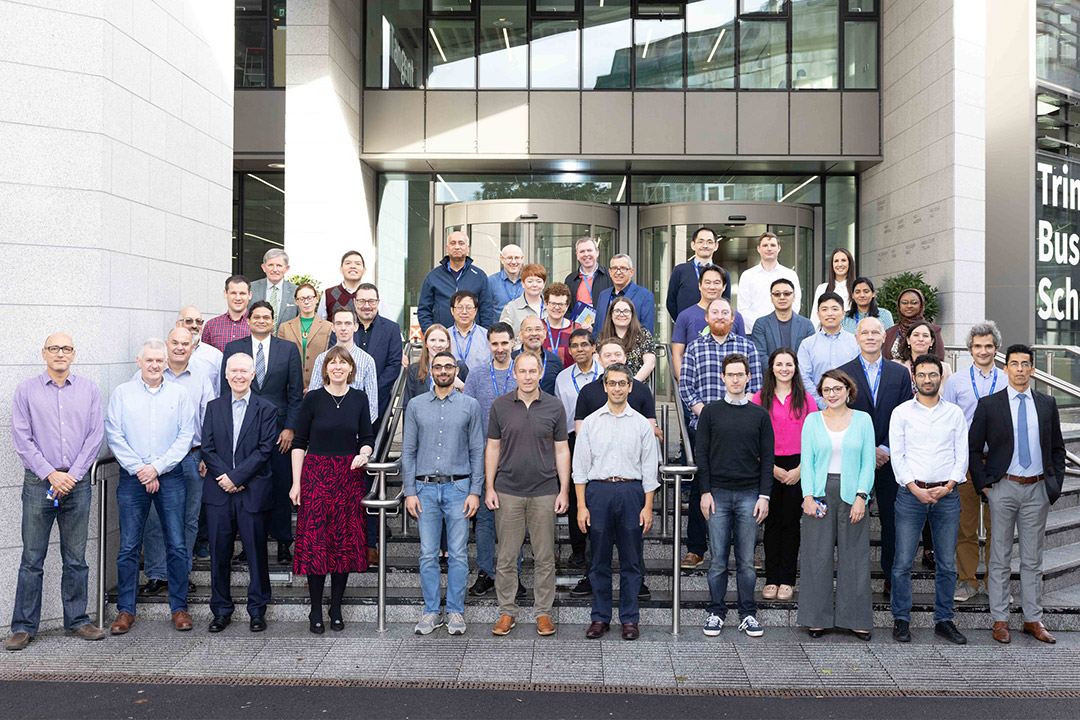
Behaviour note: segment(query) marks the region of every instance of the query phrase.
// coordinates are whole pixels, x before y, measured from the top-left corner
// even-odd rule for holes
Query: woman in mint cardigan
[[[798,604],[798,623],[808,627],[811,638],[821,637],[826,628],[838,627],[848,629],[861,639],[869,641],[873,624],[870,575],[869,521],[866,509],[869,494],[873,487],[876,462],[874,429],[869,414],[851,409],[857,392],[854,381],[843,371],[835,369],[824,373],[816,388],[827,404],[825,409],[808,417],[803,425],[801,444],[801,484],[803,500],[800,589]],[[835,546],[838,556],[835,591],[833,581],[833,550]]]

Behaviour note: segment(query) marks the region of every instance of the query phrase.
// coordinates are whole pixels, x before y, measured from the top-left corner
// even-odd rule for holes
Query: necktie
[[[279,289],[276,285],[271,288],[270,299],[270,303],[274,310],[274,326],[276,329],[276,326],[279,314]]]
[[[1017,417],[1017,425],[1019,456],[1020,465],[1025,468],[1031,466],[1031,458],[1028,435],[1027,413],[1026,406],[1026,394],[1018,394],[1019,405]]]
[[[255,368],[256,379],[260,387],[262,386],[266,372],[266,361],[263,344],[259,343],[256,355]]]

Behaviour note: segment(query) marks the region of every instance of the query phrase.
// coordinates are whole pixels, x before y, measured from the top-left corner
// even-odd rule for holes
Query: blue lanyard
[[[475,332],[470,332],[468,336],[468,341],[463,354],[461,353],[462,347],[462,337],[454,326],[452,331],[457,341],[456,343],[459,355],[459,359],[463,362],[467,362],[468,356],[471,350],[471,346],[476,334]]]
[[[698,281],[700,282],[700,279],[703,266],[699,264],[695,259],[693,262]]]
[[[455,288],[457,288],[461,278],[466,270],[469,268],[467,263],[460,271],[459,270],[454,278]],[[453,272],[450,268],[448,262],[447,266],[447,270],[451,275]]]
[[[490,373],[493,386],[496,396],[507,394],[511,369],[507,368],[502,391],[500,391],[496,380],[493,361],[489,366]]]
[[[553,352],[557,354],[558,352],[561,341],[561,329],[557,330],[553,339],[551,324],[545,321],[547,328],[549,343]]]
[[[981,398],[976,386],[974,364],[969,369],[973,392],[977,401]],[[992,371],[993,380],[991,386],[987,395],[992,395],[995,391],[998,375],[995,367]]]
[[[434,390],[434,381],[430,366],[429,364],[428,373],[428,382],[429,390]]]
[[[582,280],[586,283],[587,288],[589,295],[590,301],[590,305],[593,301],[593,297],[592,288],[595,277],[596,271],[595,269],[593,273],[587,276],[582,272],[581,273]]]
[[[879,358],[877,373],[875,378],[870,386],[873,399],[876,405],[877,392],[882,372],[883,362],[883,358]],[[860,353],[859,359],[869,384],[870,381],[869,369],[865,361]]]
[[[598,369],[597,365],[594,360],[592,375],[589,382],[591,382],[596,380],[598,376]],[[580,393],[580,388],[575,374],[572,370],[571,374],[571,378],[576,391]]]

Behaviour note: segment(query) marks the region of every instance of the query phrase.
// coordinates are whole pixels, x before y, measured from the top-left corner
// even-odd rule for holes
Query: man
[[[856,327],[858,351],[855,358],[838,367],[854,380],[857,390],[852,407],[870,415],[875,431],[876,466],[873,496],[876,500],[881,528],[880,533],[881,544],[880,563],[885,579],[884,585],[886,596],[891,593],[895,536],[894,511],[897,493],[897,482],[891,460],[890,439],[890,422],[895,408],[912,399],[911,375],[905,366],[883,358],[881,350],[884,337],[883,325],[876,317],[863,318]],[[802,366],[801,351],[811,342],[824,336],[825,324],[823,320],[823,329],[804,343],[800,351],[800,370]],[[827,318],[830,328],[833,321],[832,312],[818,315]],[[833,368],[821,366],[820,373]]]
[[[1034,352],[1030,346],[1015,343],[1007,348],[1005,364],[1009,382],[1005,393],[988,394],[978,401],[969,433],[969,467],[976,489],[988,498],[994,528],[987,579],[994,639],[1005,644],[1011,641],[1008,621],[1012,547],[1015,527],[1019,545],[1021,595],[1024,617],[1023,632],[1045,643],[1057,642],[1042,624],[1043,560],[1046,523],[1049,507],[1060,497],[1065,471],[1066,454],[1056,402],[1052,396],[1036,391],[1029,385],[1034,363]]]
[[[101,445],[104,431],[99,390],[93,382],[70,372],[76,353],[73,341],[65,333],[54,333],[47,338],[41,352],[46,368],[42,374],[19,383],[15,391],[12,412],[12,436],[15,449],[25,467],[21,526],[23,545],[15,595],[10,634],[5,643],[6,651],[24,650],[39,630],[43,571],[54,521],[59,527],[62,572],[61,591],[65,632],[87,640],[102,640],[105,634],[92,624],[86,612],[89,572],[85,557],[92,492],[89,471]]]
[[[727,272],[718,266],[710,264],[698,269],[698,301],[681,311],[677,317],[672,335],[672,363],[677,379],[681,371],[682,361],[688,344],[706,331],[708,324],[706,317],[706,308],[715,299],[726,295],[728,284]],[[736,311],[731,331],[739,335],[745,335],[743,317]]]
[[[275,313],[275,333],[277,326],[297,316],[299,312],[294,300],[296,286],[284,278],[290,268],[288,254],[280,248],[272,248],[264,254],[261,268],[266,276],[251,283],[251,294],[249,305],[254,302],[264,300],[269,302]]]
[[[757,539],[757,527],[768,516],[774,459],[774,435],[769,413],[759,406],[750,402],[746,390],[748,376],[756,364],[744,355],[735,352],[724,357],[722,366],[725,395],[723,400],[708,404],[700,413],[695,444],[696,482],[699,488],[701,513],[709,525],[710,544],[713,550],[708,576],[710,600],[702,632],[709,637],[720,635],[727,609],[725,599],[728,583],[728,559],[734,541],[740,629],[751,637],[761,637],[764,631],[756,618],[754,549]]]
[[[603,291],[613,286],[611,276],[599,263],[599,252],[598,241],[592,237],[581,237],[575,244],[575,254],[580,266],[577,270],[568,274],[564,281],[571,291],[569,318],[587,328],[599,330],[600,326],[588,318],[595,318],[598,298]]]
[[[339,285],[330,288],[325,291],[322,305],[318,314],[323,318],[332,321],[333,313],[337,307],[348,306],[354,303],[356,293],[361,283],[366,270],[366,265],[363,257],[359,251],[351,250],[343,254],[339,269],[343,279]]]
[[[483,369],[492,360],[486,341],[487,329],[476,324],[475,319],[477,313],[478,303],[476,295],[468,290],[454,292],[450,300],[454,323],[450,328],[450,349],[453,355],[463,362],[471,371],[475,368]]]
[[[725,396],[722,370],[724,358],[732,354],[740,354],[749,358],[751,371],[744,387],[746,393],[751,395],[761,388],[762,373],[752,370],[761,366],[756,349],[747,337],[731,333],[733,316],[730,302],[722,297],[710,302],[706,315],[710,333],[698,337],[689,344],[685,354],[679,382],[679,394],[691,414],[689,429],[691,441],[696,449],[695,436],[699,416],[706,405],[720,400]],[[709,533],[705,518],[699,510],[701,500],[699,483],[691,483],[687,524],[687,553],[681,562],[684,569],[698,569],[704,564],[704,556],[708,545]]]
[[[582,533],[592,532],[592,552],[590,577],[593,593],[591,623],[586,632],[586,638],[598,639],[609,629],[612,615],[612,547],[618,547],[620,566],[619,618],[624,640],[636,640],[639,635],[638,595],[643,573],[642,536],[651,528],[653,491],[657,489],[658,445],[650,423],[626,403],[633,376],[626,364],[612,364],[605,369],[603,382],[608,398],[606,405],[583,421],[573,457],[573,465],[577,512],[571,519]]]
[[[192,337],[192,346],[191,361],[205,368],[205,372],[211,380],[216,398],[218,389],[217,380],[221,373],[222,352],[218,348],[201,341],[201,337],[204,323],[201,313],[196,306],[187,306],[181,310],[175,324],[178,328],[182,327],[190,332]]]
[[[770,291],[772,282],[782,277],[789,279],[794,287],[793,309],[797,314],[801,306],[801,290],[798,276],[794,270],[779,264],[778,257],[781,249],[777,236],[771,232],[763,232],[756,244],[761,263],[744,271],[739,280],[739,307],[745,319],[747,331],[752,332],[757,319],[770,311]]]
[[[607,311],[616,298],[625,297],[634,304],[640,325],[655,334],[655,309],[656,298],[652,292],[633,282],[634,268],[632,259],[627,254],[618,254],[612,257],[609,268],[614,285],[598,294],[594,334],[598,334],[603,327]]]
[[[819,297],[817,312],[821,328],[801,343],[797,352],[798,366],[805,388],[814,398],[819,409],[824,409],[825,405],[823,398],[817,392],[817,384],[825,371],[837,368],[854,359],[859,353],[860,346],[854,335],[842,329],[843,308],[841,298],[835,293],[826,292]],[[905,400],[911,398],[910,393]]]
[[[540,391],[541,362],[533,352],[524,352],[515,357],[513,368],[518,390],[498,397],[492,405],[485,458],[486,504],[495,514],[496,534],[500,538],[496,574],[496,589],[501,615],[493,630],[496,635],[507,635],[514,626],[517,613],[516,590],[519,584],[516,563],[527,529],[534,559],[534,591],[537,633],[543,636],[555,634],[555,629],[550,616],[555,596],[555,516],[567,510],[571,459],[568,447],[564,412],[561,403],[552,396]]]
[[[783,278],[773,281],[770,290],[770,297],[774,308],[773,312],[760,318],[754,327],[752,338],[761,360],[761,371],[764,376],[769,357],[777,348],[786,347],[793,349],[797,353],[803,341],[815,333],[813,323],[808,319],[794,312],[792,308],[795,292],[795,287],[791,280]]]
[[[469,519],[476,514],[484,484],[484,436],[479,403],[469,395],[453,392],[458,369],[453,353],[441,351],[432,360],[433,389],[413,399],[405,412],[401,458],[406,511],[417,520],[420,539],[420,573],[424,604],[421,620],[415,627],[416,634],[427,635],[445,623],[450,636],[465,634],[464,604],[468,575],[468,551]],[[440,609],[441,591],[440,585],[439,549],[444,530],[447,544],[448,560],[445,621]]]
[[[561,360],[557,354],[542,347],[543,341],[546,336],[546,327],[541,319],[537,317],[527,317],[520,325],[519,339],[522,347],[512,355],[514,359],[524,351],[529,351],[537,355],[541,363],[541,372],[540,389],[550,395],[554,395],[556,378],[563,368]]]
[[[118,386],[110,398],[105,423],[109,447],[120,465],[117,498],[120,535],[120,546],[117,559],[118,614],[109,631],[113,635],[125,634],[134,625],[139,558],[147,514],[153,504],[164,532],[170,608],[174,627],[181,631],[191,630],[192,624],[187,610],[188,566],[184,536],[185,490],[186,482],[179,462],[189,453],[195,427],[195,411],[188,394],[178,383],[164,383],[162,376],[167,363],[166,346],[161,340],[151,339],[143,343],[137,357],[141,377]]]
[[[355,292],[353,301],[359,321],[353,336],[353,344],[373,358],[377,375],[378,417],[381,421],[390,403],[394,385],[402,368],[401,363],[403,344],[400,327],[394,322],[378,314],[380,299],[378,288],[374,284],[362,283]],[[333,347],[336,343],[337,337],[336,333],[331,336],[329,346]]]
[[[206,507],[211,554],[211,594],[210,607],[213,617],[208,629],[212,633],[222,632],[230,623],[234,607],[230,591],[234,541],[238,531],[247,560],[249,577],[247,612],[250,632],[260,632],[266,629],[265,608],[271,597],[267,552],[267,530],[272,504],[272,474],[269,461],[277,435],[277,409],[270,401],[252,392],[251,385],[255,377],[254,362],[250,355],[239,351],[229,357],[225,373],[231,392],[209,403],[202,430],[203,454],[206,471],[202,496]]]
[[[960,407],[939,399],[942,369],[941,361],[934,355],[926,354],[915,358],[914,369],[918,395],[895,408],[890,425],[891,461],[899,488],[895,499],[895,550],[893,559],[891,604],[894,621],[893,637],[900,642],[910,642],[911,569],[924,525],[929,522],[935,547],[939,554],[935,570],[935,634],[955,644],[966,644],[966,639],[954,624],[953,596],[956,588],[955,547],[961,509],[956,487],[964,482],[967,460],[968,426]]]
[[[524,260],[523,251],[518,245],[508,244],[501,249],[499,257],[503,268],[496,274],[489,276],[488,281],[493,303],[493,317],[497,318],[501,316],[503,307],[509,302],[520,297],[524,291],[520,275],[521,268]]]
[[[224,353],[225,346],[232,341],[250,336],[251,332],[248,321],[248,305],[250,298],[250,284],[246,277],[239,275],[233,275],[226,280],[224,295],[227,302],[227,313],[210,319],[203,327],[201,341]]]
[[[673,270],[669,281],[666,305],[671,320],[675,322],[684,311],[699,303],[702,297],[701,281],[704,268],[713,265],[713,256],[718,247],[717,235],[710,227],[699,227],[694,233],[691,240],[694,256],[689,260],[676,266]],[[730,299],[730,285],[726,271],[722,271],[725,287],[722,292],[724,297]],[[736,329],[740,334],[744,334],[741,329]]]
[[[1008,384],[1006,373],[995,366],[995,356],[1002,343],[1000,331],[992,321],[986,320],[971,327],[967,336],[967,346],[974,362],[967,372],[955,372],[946,379],[941,396],[943,400],[958,405],[963,412],[969,427],[978,401],[987,395],[1005,390]],[[979,539],[980,519],[985,533],[984,559],[988,567],[992,541],[990,509],[983,510],[985,503],[983,497],[975,490],[973,482],[959,484],[957,489],[961,508],[958,533],[956,565],[958,580],[954,596],[955,601],[964,602],[974,597],[980,592],[980,584],[976,575],[980,560],[980,543]]]
[[[478,299],[478,313],[477,322],[484,327],[489,327],[496,319],[488,279],[484,272],[474,265],[473,259],[469,256],[470,242],[468,235],[460,231],[451,232],[446,242],[446,254],[438,266],[428,273],[423,283],[417,309],[417,317],[423,332],[434,322],[449,327],[455,322],[450,307],[450,297],[459,290],[471,290]]]
[[[190,450],[179,463],[185,483],[184,530],[187,568],[191,570],[202,502],[203,477],[200,473],[201,453],[201,428],[208,404],[218,396],[210,377],[201,372],[201,368],[191,366],[191,335],[185,328],[174,328],[166,338],[167,363],[162,376],[163,382],[179,384],[187,393],[195,413],[194,433]],[[143,594],[155,594],[166,587],[167,579],[165,545],[160,521],[155,514],[150,514],[146,521],[143,539],[143,571],[149,580],[142,589]],[[188,582],[187,592],[193,592],[194,583]],[[131,380],[139,379],[140,371],[136,371]]]
[[[364,391],[368,397],[370,417],[373,425],[378,421],[378,375],[373,358],[354,344],[357,322],[352,308],[339,306],[334,310],[332,321],[336,344],[348,350],[356,366],[351,388]],[[323,387],[323,367],[328,349],[316,357],[307,392]]]
[[[292,504],[288,496],[292,483],[290,451],[303,394],[303,381],[301,361],[295,344],[272,335],[273,311],[267,302],[253,304],[249,314],[251,337],[233,341],[225,348],[224,355],[226,363],[231,355],[241,353],[250,355],[254,360],[255,379],[250,389],[256,394],[271,402],[277,409],[277,432],[275,447],[270,456],[272,479],[272,504],[269,533],[278,543],[278,563],[292,563],[292,554],[289,548],[292,542]],[[221,380],[221,395],[225,396],[232,392],[224,375]]]

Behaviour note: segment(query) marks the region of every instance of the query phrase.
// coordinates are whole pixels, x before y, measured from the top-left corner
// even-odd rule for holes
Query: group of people
[[[633,282],[633,260],[622,253],[601,267],[597,240],[582,237],[574,248],[579,267],[561,282],[547,283],[547,272],[511,244],[501,250],[502,271],[489,277],[473,264],[467,234],[454,231],[446,241],[447,254],[423,282],[417,314],[424,335],[419,360],[409,365],[399,326],[381,315],[378,287],[364,281],[365,259],[355,250],[341,257],[342,283],[320,294],[312,284],[288,282],[289,258],[281,249],[266,252],[260,281],[234,275],[225,282],[226,313],[205,322],[195,306],[183,309],[165,341],[148,339],[137,353],[138,372],[114,391],[103,414],[97,386],[70,371],[76,350],[70,336],[56,332],[41,350],[46,372],[19,385],[13,411],[13,436],[27,473],[22,502],[24,547],[8,650],[26,648],[39,626],[43,562],[53,520],[61,530],[65,630],[93,641],[104,636],[86,617],[88,471],[105,437],[119,464],[118,614],[109,632],[125,634],[135,621],[141,555],[147,593],[167,589],[175,628],[192,629],[187,603],[193,557],[206,551],[211,564],[211,633],[226,630],[234,610],[229,581],[237,534],[250,575],[247,608],[251,631],[263,631],[270,592],[267,538],[277,540],[277,559],[308,580],[311,632],[322,634],[325,580],[330,575],[329,627],[344,629],[341,607],[349,575],[380,562],[361,504],[377,433],[402,366],[406,365],[401,461],[406,510],[418,520],[423,609],[416,633],[465,633],[464,596],[496,593],[501,613],[493,634],[506,635],[515,627],[525,589],[519,576],[526,534],[533,558],[535,623],[539,635],[554,634],[556,516],[569,512],[571,565],[587,572],[571,594],[594,598],[587,638],[603,637],[613,619],[613,549],[619,550],[621,636],[638,638],[639,600],[651,596],[643,578],[642,536],[651,528],[662,441],[648,380],[655,367],[656,296]],[[925,300],[915,288],[901,292],[895,324],[844,248],[832,252],[828,280],[814,291],[814,318],[802,317],[798,276],[779,262],[779,239],[765,232],[756,245],[762,262],[741,274],[734,310],[730,274],[711,260],[718,246],[715,231],[700,227],[691,239],[695,256],[673,270],[666,305],[674,329],[671,359],[688,418],[695,465],[684,568],[700,568],[711,547],[704,634],[719,635],[725,620],[729,553],[734,545],[739,629],[754,638],[765,632],[756,616],[754,553],[759,525],[764,525],[766,599],[792,600],[799,576],[799,621],[815,637],[836,626],[868,640],[872,626],[868,505],[876,501],[881,522],[881,563],[898,641],[910,641],[911,569],[921,539],[935,566],[935,632],[956,643],[967,641],[952,622],[954,604],[978,593],[979,517],[993,521],[986,575],[995,639],[1007,643],[1012,529],[1018,528],[1025,632],[1053,643],[1041,620],[1041,560],[1048,505],[1060,495],[1065,455],[1054,399],[1029,387],[1034,352],[1025,344],[1008,347],[1004,374],[993,365],[1002,337],[990,321],[970,331],[971,371],[949,375],[939,328],[923,318]],[[475,519],[476,581],[469,587],[468,536]],[[448,564],[445,602],[439,579],[442,555]]]

